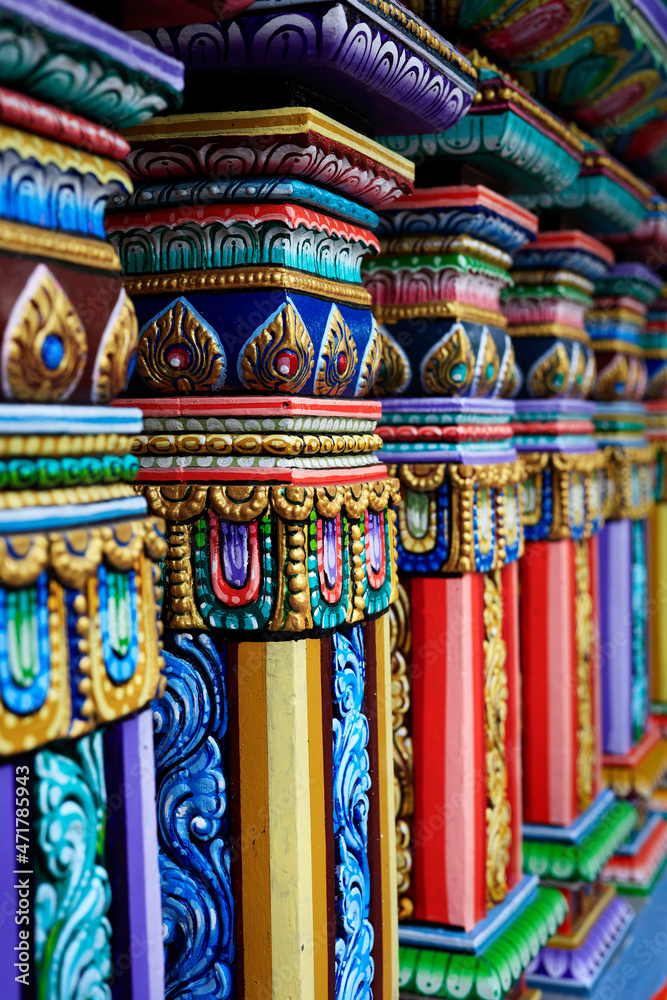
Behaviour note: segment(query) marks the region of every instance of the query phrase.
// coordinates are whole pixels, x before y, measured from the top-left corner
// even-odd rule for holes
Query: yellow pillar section
[[[667,503],[658,503],[650,517],[649,528],[649,609],[651,625],[651,639],[650,652],[651,658],[652,702],[664,705],[667,710]]]
[[[270,839],[272,1000],[315,1000],[310,783],[308,736],[307,655],[308,639],[291,642],[271,642],[266,644],[266,691],[268,747],[268,791]]]
[[[266,644],[245,642],[237,646],[238,682],[239,787],[241,895],[241,923],[243,936],[242,963],[245,1000],[270,1000],[272,993],[271,888],[270,871],[270,831],[268,811],[268,791],[269,787],[266,712]]]
[[[397,879],[394,804],[392,711],[391,700],[391,671],[389,615],[385,614],[375,621],[378,739],[379,799],[381,838],[382,902],[383,928],[375,928],[375,934],[383,933],[383,1000],[398,1000],[399,992]]]
[[[330,731],[324,732],[322,704],[323,694],[322,685],[321,645],[319,638],[307,641],[310,789],[313,917],[314,937],[314,978],[315,998],[328,998],[331,971],[329,967],[328,908],[327,859],[329,845],[333,856],[333,845],[327,844],[325,780],[325,738],[331,746],[332,736]]]

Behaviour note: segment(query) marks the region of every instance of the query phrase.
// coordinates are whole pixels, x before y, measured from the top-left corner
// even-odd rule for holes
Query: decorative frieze
[[[346,0],[303,8],[295,3],[270,4],[227,21],[172,27],[136,33],[159,50],[183,61],[191,73],[193,93],[202,90],[231,71],[250,86],[260,86],[270,93],[284,76],[315,88],[327,97],[354,109],[355,113],[373,122],[375,134],[387,134],[399,129],[446,130],[467,112],[476,91],[477,72],[462,55],[405,8],[366,0]],[[279,45],[266,44],[270,37],[282,39]],[[192,46],[192,38],[196,35],[198,45]]]

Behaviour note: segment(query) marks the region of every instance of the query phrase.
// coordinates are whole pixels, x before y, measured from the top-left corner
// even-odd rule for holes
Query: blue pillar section
[[[164,697],[154,703],[155,749],[159,848],[165,959],[165,1000],[186,996],[225,1000],[234,994],[234,906],[231,877],[231,842],[228,802],[228,704],[226,676],[226,647],[223,640],[215,644],[209,635],[173,634],[165,650],[167,686]]]
[[[54,744],[59,748],[40,750],[34,757],[35,837],[33,852],[36,881],[34,901],[35,932],[34,947],[37,993],[40,1000],[78,1000],[81,996],[105,1000],[111,996],[109,982],[112,974],[111,927],[108,917],[111,895],[109,878],[104,864],[107,800],[105,783],[102,732],[97,732],[70,743]]]
[[[373,946],[374,930],[369,919],[371,894],[368,848],[369,794],[371,783],[368,748],[369,738],[369,721],[364,713],[365,663],[362,627],[356,626],[348,632],[334,633],[332,659],[334,832],[336,871],[335,884],[336,937],[335,944],[335,997],[371,1000],[374,974]]]

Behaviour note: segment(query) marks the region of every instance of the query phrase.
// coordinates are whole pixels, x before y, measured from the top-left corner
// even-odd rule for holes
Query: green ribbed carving
[[[558,889],[541,887],[535,898],[480,955],[402,946],[399,951],[399,988],[407,994],[454,999],[464,997],[468,1000],[500,1000],[520,978],[524,970],[562,923],[567,911],[565,899]]]
[[[545,878],[564,880],[578,878],[591,882],[596,880],[604,865],[634,829],[637,821],[637,810],[628,802],[617,802],[600,820],[591,833],[578,844],[555,841],[535,841],[524,838],[523,847],[524,871]]]

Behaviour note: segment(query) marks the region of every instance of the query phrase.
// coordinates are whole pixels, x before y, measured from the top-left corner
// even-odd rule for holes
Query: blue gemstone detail
[[[44,364],[51,371],[57,370],[63,359],[65,351],[63,341],[57,334],[51,333],[46,336],[43,343],[41,353]]]

